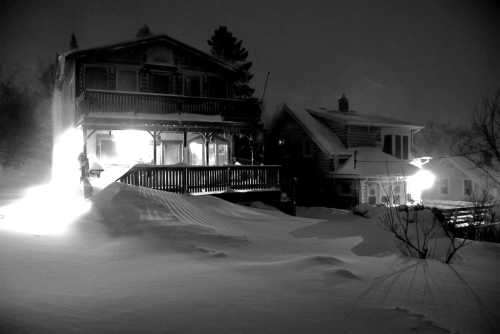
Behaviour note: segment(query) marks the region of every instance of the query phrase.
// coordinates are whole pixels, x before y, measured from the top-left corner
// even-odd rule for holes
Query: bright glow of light
[[[80,173],[78,159],[79,150],[83,147],[81,130],[71,128],[55,139],[53,155],[52,177],[49,184],[28,188],[24,197],[0,209],[0,228],[13,231],[39,235],[62,235],[76,219],[90,209],[91,205],[89,201],[84,199],[80,182]]]
[[[422,192],[431,188],[434,184],[436,178],[434,174],[429,171],[424,169],[420,169],[417,173],[413,175],[408,178],[408,191],[410,194],[412,199],[417,202],[421,202]]]
[[[153,160],[153,153],[152,138],[150,134],[145,131],[133,130],[118,130],[113,132],[113,139],[116,145],[116,152],[117,156],[115,160],[116,162],[124,164],[149,163]]]

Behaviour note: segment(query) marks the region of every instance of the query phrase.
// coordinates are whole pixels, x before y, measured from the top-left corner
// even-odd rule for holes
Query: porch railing
[[[207,194],[231,192],[266,191],[276,191],[280,190],[280,179],[279,172],[280,166],[272,165],[263,166],[245,165],[217,166],[167,166],[135,165],[128,172],[118,179],[119,182],[139,186],[178,193],[203,194]]]
[[[121,113],[125,112],[142,113],[162,114],[177,113],[192,113],[208,115],[221,115],[228,120],[255,121],[259,119],[260,115],[260,109],[256,101],[252,100],[203,97],[197,97],[178,95],[143,92],[133,92],[106,90],[87,89],[77,98],[77,107],[80,115],[90,112],[112,112]]]

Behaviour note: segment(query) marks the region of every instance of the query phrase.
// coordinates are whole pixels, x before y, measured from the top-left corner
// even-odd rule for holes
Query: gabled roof
[[[281,108],[290,115],[325,154],[329,155],[350,154],[349,152],[334,132],[324,124],[310,115],[303,107],[295,106],[291,108],[285,103]]]
[[[334,172],[334,176],[341,177],[363,178],[376,177],[392,177],[396,176],[405,177],[415,174],[419,169],[404,160],[400,160],[390,155],[383,152],[380,148],[374,147],[358,147],[349,149],[352,155],[338,170]]]
[[[189,45],[175,39],[165,34],[158,34],[145,37],[109,44],[94,47],[90,48],[70,50],[60,55],[66,58],[71,57],[75,57],[97,51],[107,50],[105,49],[117,50],[141,45],[150,44],[160,41],[162,41],[185,50],[200,57],[204,58],[221,67],[227,70],[235,72],[236,70],[233,66],[214,56]]]
[[[398,127],[404,127],[421,130],[423,126],[411,123],[388,117],[376,115],[363,114],[353,111],[344,112],[336,110],[314,109],[308,108],[308,112],[312,114],[313,116],[328,120],[345,123],[349,125],[377,126]]]

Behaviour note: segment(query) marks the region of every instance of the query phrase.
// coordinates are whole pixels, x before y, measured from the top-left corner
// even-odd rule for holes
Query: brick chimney
[[[348,112],[349,110],[349,102],[347,98],[344,93],[338,101],[338,107],[340,111],[344,112]]]

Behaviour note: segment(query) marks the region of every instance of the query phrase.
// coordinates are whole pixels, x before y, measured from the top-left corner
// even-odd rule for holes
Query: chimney
[[[344,93],[338,101],[338,106],[340,111],[344,112],[348,112],[349,110],[349,102],[347,98]]]

